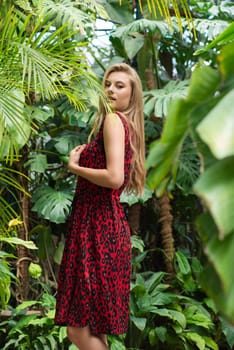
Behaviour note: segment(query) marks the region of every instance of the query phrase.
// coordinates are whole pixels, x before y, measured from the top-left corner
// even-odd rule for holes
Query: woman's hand
[[[68,167],[71,172],[73,172],[74,168],[74,166],[77,167],[79,163],[80,157],[80,156],[82,152],[86,146],[86,144],[85,144],[75,147],[70,153],[69,161],[68,163]]]

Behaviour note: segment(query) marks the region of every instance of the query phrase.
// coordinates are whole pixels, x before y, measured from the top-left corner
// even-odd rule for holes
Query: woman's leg
[[[80,350],[108,350],[108,347],[106,343],[105,344],[105,339],[104,335],[98,336],[91,334],[90,329],[88,326],[83,328],[79,328],[68,326],[67,329],[68,338],[70,339],[72,343],[76,345],[79,349]]]

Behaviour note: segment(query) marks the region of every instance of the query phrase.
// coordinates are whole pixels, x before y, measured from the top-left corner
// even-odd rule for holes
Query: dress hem
[[[95,335],[101,334],[112,335],[122,335],[127,333],[127,328],[123,331],[113,331],[105,329],[100,329],[96,330],[92,329],[88,323],[84,325],[78,325],[70,324],[67,322],[54,322],[55,326],[76,327],[74,328],[84,328],[88,326],[89,326],[92,334]]]

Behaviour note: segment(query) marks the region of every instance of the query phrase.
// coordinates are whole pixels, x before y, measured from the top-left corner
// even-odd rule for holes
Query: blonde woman
[[[144,154],[144,126],[142,89],[140,80],[135,70],[126,64],[117,64],[110,67],[106,72],[103,79],[103,86],[111,105],[112,113],[107,112],[101,102],[95,125],[100,125],[94,140],[85,145],[78,146],[70,152],[69,170],[78,176],[77,187],[68,224],[68,233],[59,275],[55,324],[67,326],[68,338],[81,350],[108,350],[107,334],[121,334],[126,333],[128,324],[131,264],[131,249],[130,230],[119,197],[124,189],[141,193],[145,184]]]

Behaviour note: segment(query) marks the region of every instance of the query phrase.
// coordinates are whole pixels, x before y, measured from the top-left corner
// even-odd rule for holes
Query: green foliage
[[[201,138],[209,147],[212,152],[216,158],[221,159],[231,156],[234,154],[233,126],[233,108],[232,103],[234,96],[234,90],[232,90],[226,94],[207,115],[205,119],[200,122],[196,130]],[[234,45],[232,47],[234,50]]]
[[[48,155],[43,148],[43,142],[47,143],[52,135],[47,132],[45,125],[55,116],[53,105],[49,106],[49,101],[65,99],[70,111],[86,110],[86,105],[96,100],[103,95],[98,81],[88,65],[84,51],[87,46],[85,39],[85,31],[90,23],[95,20],[97,13],[106,17],[105,9],[94,1],[75,3],[71,1],[47,1],[24,2],[4,1],[1,6],[0,37],[0,126],[0,180],[1,184],[0,199],[0,210],[2,219],[0,224],[0,228],[4,230],[11,219],[21,214],[20,191],[28,193],[25,187],[30,187],[30,191],[37,184],[38,178],[45,173],[50,166],[57,167],[58,162],[51,164],[51,153]],[[53,215],[55,222],[60,222],[68,211],[66,205],[62,208],[55,207]],[[33,176],[34,184],[23,186],[21,182],[27,183],[29,179],[23,172],[23,167],[29,169],[29,177],[33,173],[38,175]],[[67,153],[71,143],[60,158],[60,162],[66,161]],[[61,151],[62,138],[56,142]],[[85,13],[89,6],[89,14]],[[91,87],[95,88],[91,95]],[[31,152],[26,154],[30,147]],[[9,163],[12,168],[8,168]]]
[[[234,320],[234,310],[231,302],[234,298],[234,290],[232,280],[233,251],[233,244],[234,230],[232,209],[233,205],[233,199],[230,195],[233,191],[233,180],[232,171],[234,164],[234,148],[232,132],[233,126],[233,90],[234,86],[233,53],[233,43],[229,43],[233,38],[233,23],[228,28],[201,52],[205,52],[214,47],[221,47],[216,62],[217,67],[211,68],[202,62],[197,66],[192,75],[187,97],[174,102],[169,111],[161,139],[152,144],[147,161],[147,166],[149,170],[148,182],[151,188],[156,188],[159,195],[167,188],[171,190],[176,183],[178,164],[183,141],[189,134],[196,144],[196,149],[202,162],[203,170],[193,187],[195,192],[203,201],[205,213],[198,219],[197,224],[205,245],[205,251],[207,255],[207,268],[201,275],[201,282],[207,292],[215,301],[219,309],[232,321]]]
[[[10,289],[12,281],[16,281],[16,277],[12,270],[12,262],[16,259],[15,255],[7,251],[6,246],[11,247],[14,249],[20,244],[28,249],[34,250],[38,249],[33,241],[27,241],[20,239],[16,237],[17,227],[23,223],[17,219],[12,219],[8,224],[8,230],[6,231],[0,230],[0,309],[4,309],[8,303],[11,295],[11,291]]]
[[[149,117],[152,113],[156,117],[161,118],[167,116],[169,106],[173,99],[180,98],[186,95],[187,92],[188,82],[187,80],[183,81],[175,81],[171,80],[161,89],[152,90],[144,92],[144,113]]]
[[[118,47],[118,51],[122,51],[122,54],[130,59],[134,58],[141,48],[143,47],[145,38],[143,33],[146,31],[151,35],[155,35],[157,33],[167,34],[169,31],[168,25],[163,21],[155,21],[144,19],[140,19],[125,25],[120,26],[122,27],[117,28],[110,38],[111,42]]]
[[[20,183],[16,180],[16,176],[18,176],[19,172],[14,169],[9,168],[4,166],[0,164],[0,186],[1,184],[0,193],[0,211],[1,215],[0,228],[0,233],[6,231],[8,226],[8,223],[14,218],[18,216],[16,209],[16,208],[10,205],[7,199],[6,192],[8,192],[9,196],[13,197],[14,200],[15,198],[15,191],[18,190],[22,192],[23,193],[28,194],[28,193]]]
[[[203,199],[207,207],[212,215],[217,226],[219,230],[219,238],[222,239],[229,235],[233,230],[233,209],[234,200],[230,193],[232,193],[234,184],[233,174],[232,170],[234,165],[234,157],[228,157],[216,163],[208,168],[199,178],[195,184],[194,189],[197,194]],[[220,201],[221,205],[218,204]]]
[[[32,210],[36,211],[45,218],[52,222],[59,223],[65,222],[70,209],[73,197],[73,193],[68,189],[58,191],[50,187],[43,186],[36,191],[33,197],[35,204],[32,209]]]
[[[202,267],[196,258],[189,260],[182,251],[176,251],[175,266],[176,272],[175,279],[167,282],[167,276],[164,272],[158,271],[137,272],[134,276],[131,286],[130,321],[129,330],[125,340],[126,348],[143,349],[171,349],[175,348],[184,349],[219,349],[219,345],[223,340],[224,334],[217,335],[215,330],[217,321],[215,308],[209,307],[212,303],[205,297],[200,286],[197,281],[197,277],[202,269]],[[230,331],[229,337],[230,341],[233,334],[233,330],[229,324],[226,324],[225,330],[226,334]],[[138,252],[139,257],[144,252],[141,245],[134,245]],[[221,326],[223,321],[219,320]]]
[[[8,262],[7,259],[11,259],[15,257],[14,256],[5,252],[1,250],[0,251],[0,294],[1,308],[5,308],[10,298],[11,293],[10,290],[12,279],[15,279],[15,275],[12,273]]]
[[[61,327],[55,326],[53,321],[54,317],[55,302],[55,298],[51,295],[47,289],[46,289],[39,301],[27,301],[19,305],[15,310],[11,310],[10,320],[1,322],[0,325],[0,331],[4,339],[4,343],[2,343],[2,350],[12,349],[23,350],[44,349],[59,350],[68,349],[69,346],[65,327]],[[31,311],[28,313],[29,307]]]
[[[145,187],[142,195],[138,195],[138,196],[133,193],[129,193],[123,192],[121,195],[120,199],[121,203],[126,203],[130,206],[136,203],[141,202],[139,203],[144,203],[151,198],[152,198],[152,190],[151,190],[147,187]]]
[[[96,86],[97,91],[99,85],[96,79],[87,65],[82,50],[86,45],[81,36],[74,40],[75,35],[78,35],[78,30],[68,33],[68,20],[57,27],[55,18],[49,20],[43,14],[44,6],[37,8],[38,13],[36,18],[31,13],[27,15],[10,8],[7,17],[2,20],[1,25],[4,29],[1,33],[1,38],[0,57],[4,57],[1,61],[1,67],[2,83],[0,88],[2,97],[0,101],[2,107],[0,117],[4,126],[2,130],[0,141],[1,146],[0,153],[1,160],[4,156],[10,156],[12,160],[15,153],[17,155],[20,149],[28,140],[30,135],[31,123],[25,116],[24,111],[24,104],[26,101],[26,96],[31,93],[37,94],[37,101],[48,99],[55,99],[60,95],[64,95],[75,105],[77,109],[84,110],[89,99],[85,92],[92,86]],[[5,56],[7,51],[12,57],[12,59],[7,60]],[[58,15],[60,10],[58,6],[52,8]],[[11,76],[11,82],[5,84],[8,74]],[[29,31],[30,22],[34,30]],[[80,17],[76,17],[78,26]],[[73,14],[70,8],[70,19]],[[78,10],[81,16],[82,12]],[[49,12],[47,16],[51,16]],[[4,147],[8,144],[8,148]],[[81,80],[79,76],[83,77]]]

